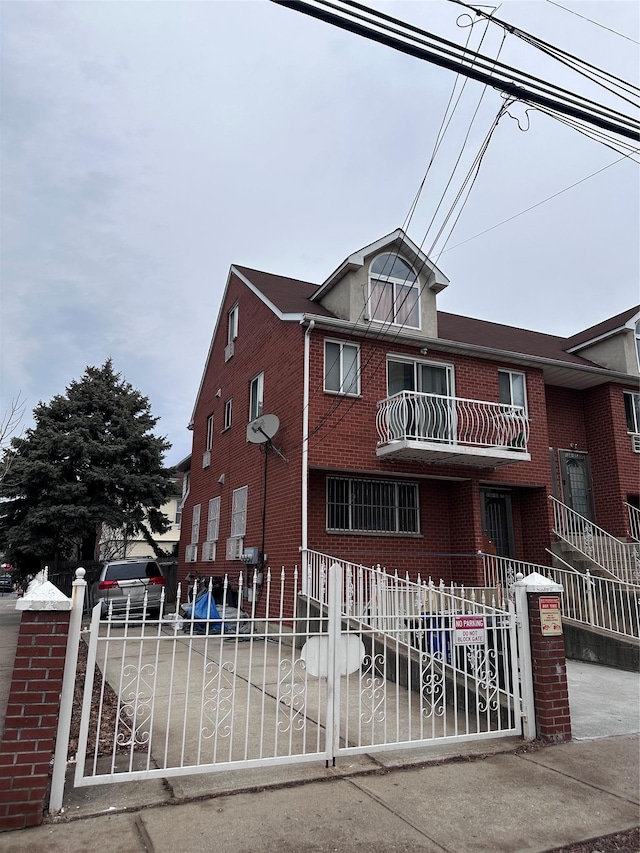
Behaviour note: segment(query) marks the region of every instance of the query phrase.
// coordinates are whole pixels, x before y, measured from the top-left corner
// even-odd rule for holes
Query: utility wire
[[[593,24],[618,36],[635,44],[640,44],[639,42],[621,33],[576,12],[552,0],[546,0],[551,4],[560,8],[567,12],[575,15]]]
[[[488,228],[458,243],[443,250],[440,255],[453,250],[517,218],[555,198],[626,159],[629,159],[630,155],[626,155],[577,181],[570,185],[527,208]]]
[[[276,3],[301,12],[413,56],[461,73],[502,90],[512,97],[556,109],[565,114],[572,115],[604,129],[634,139],[640,139],[639,124],[633,118],[583,97],[524,73],[502,63],[496,63],[479,54],[475,54],[472,67],[465,63],[458,45],[361,5],[343,0],[347,5],[365,11],[372,21],[362,15],[339,7],[327,0],[315,0],[315,4],[306,0],[271,0]],[[344,14],[338,15],[329,10],[337,10]]]
[[[500,109],[469,171],[465,180],[465,185],[469,180],[471,175],[475,172],[473,179],[475,181],[483,158],[493,134],[500,120],[506,112],[507,105],[503,104]],[[368,382],[364,384],[364,388],[372,382],[378,367],[386,360],[387,353],[372,349],[372,352],[360,370],[360,376],[364,368],[369,366],[374,357],[378,356],[377,363],[374,363]],[[330,425],[326,433],[309,447],[316,447],[326,439],[327,435],[337,427],[349,413],[358,400],[358,397],[350,399],[349,403],[340,415],[336,422]],[[404,327],[404,323],[399,326],[391,338],[387,338],[386,334],[391,328],[391,324],[384,323],[375,337],[376,341],[383,333],[390,345],[397,341]],[[329,417],[337,410],[337,406],[322,418],[316,428],[309,433],[309,439],[322,429]],[[416,297],[418,303],[427,285],[425,280]],[[419,268],[418,273],[424,268],[425,262],[423,261]],[[427,235],[426,233],[420,246],[421,251]]]
[[[418,190],[401,229],[406,233],[411,222],[422,191],[436,155],[445,137],[451,121],[460,103],[461,98],[469,78],[465,77],[463,85],[447,122],[447,117],[454,96],[458,81],[461,75],[458,72],[446,107],[427,168]],[[377,312],[384,294],[381,288],[376,304],[373,305],[369,294],[363,295],[363,306],[352,326],[353,332],[366,312],[373,316]],[[389,313],[373,337],[377,340],[393,326],[394,306],[392,305]],[[326,421],[344,402],[345,397],[338,397],[328,408],[317,427],[320,428]],[[481,103],[488,88],[485,84],[469,127],[470,131]],[[339,352],[330,366],[325,366],[324,379],[334,369],[341,357]],[[399,250],[389,253],[390,265],[389,274],[396,258],[400,257]],[[483,33],[478,48],[482,45],[489,28],[487,23]],[[470,28],[464,51],[468,50],[472,32],[472,28]],[[360,379],[363,368],[368,365],[368,361],[357,370],[358,379]],[[319,394],[320,390],[316,389],[310,398],[309,403]],[[461,149],[454,171],[458,164],[462,153]],[[424,262],[420,267],[418,274],[424,268]],[[407,296],[400,305],[404,307]],[[418,304],[422,290],[415,303]],[[503,38],[498,57],[504,43]],[[398,335],[404,325],[404,322],[400,327]]]
[[[604,87],[608,91],[635,106],[636,102],[627,98],[607,85],[603,81],[622,89],[629,94],[640,94],[640,88],[572,54],[496,17],[493,13],[487,13],[461,0],[449,0],[457,5],[470,10],[476,14],[499,26],[504,30],[517,37],[591,80]]]
[[[616,111],[605,108],[587,99],[574,96],[573,93],[568,92],[550,84],[545,84],[537,78],[533,78],[529,75],[523,75],[496,60],[492,62],[492,78],[485,80],[486,85],[490,85],[496,88],[501,88],[508,91],[507,85],[498,86],[495,81],[496,71],[499,65],[499,73],[503,73],[502,69],[508,69],[521,77],[525,77],[533,81],[533,87],[548,93],[551,89],[554,97],[557,97],[556,93],[560,92],[562,103],[558,104],[554,103],[548,104],[548,99],[541,101],[540,97],[535,93],[523,93],[530,97],[522,98],[518,91],[517,98],[527,101],[531,100],[539,106],[543,105],[555,108],[546,110],[550,114],[558,113],[564,116],[567,112],[571,115],[575,115],[578,118],[589,123],[589,121],[599,126],[627,136],[634,135],[629,132],[629,128],[611,126],[611,123],[605,124],[602,120],[598,120],[598,115],[611,117],[616,116],[625,124],[633,125],[633,119]],[[346,22],[345,19],[336,19],[335,15],[327,13],[308,3],[300,2],[297,0],[274,0],[274,2],[302,11],[313,16],[337,25],[341,27],[381,42],[404,52],[414,55],[419,55],[420,58],[428,58],[428,55],[421,55],[417,53],[414,47],[396,39],[391,39],[383,34],[375,32],[371,34],[363,29],[362,25],[352,22]],[[458,212],[457,216],[447,239],[448,241],[465,205],[474,182],[477,176],[480,165],[488,144],[488,139],[486,144],[481,151],[474,164],[455,200],[449,213],[435,239],[434,245],[442,234],[444,229],[456,206],[464,193],[464,189],[468,181],[472,181],[464,201]],[[340,398],[324,415],[316,426],[314,430],[310,432],[308,438],[319,431],[325,425],[327,420],[335,412],[342,402],[344,398]],[[370,15],[381,18],[396,25],[402,23],[388,16],[378,15],[360,4],[346,1],[346,5],[363,11]],[[458,72],[478,79],[478,75],[473,75],[474,68],[470,68],[463,62],[466,58],[463,53],[459,66],[453,66]],[[408,36],[398,30],[375,21],[375,24],[385,30],[401,37],[415,41],[420,41],[412,36]],[[338,421],[330,427],[331,431],[346,416],[356,402],[357,398],[352,398],[350,404],[342,414]],[[471,63],[477,65],[481,65],[488,60],[476,52],[471,59]],[[576,102],[582,106],[586,105],[596,109],[591,109],[591,115],[587,109],[587,114],[581,115],[575,108]],[[394,323],[390,322],[381,324],[377,337],[388,332]],[[409,29],[421,33],[442,43],[446,41],[433,36],[430,34],[408,25],[402,25]],[[317,0],[318,4],[334,10],[339,10],[338,6],[325,0]],[[446,61],[441,57],[436,58],[430,57],[432,61],[445,67],[453,67]],[[359,20],[370,24],[371,22],[365,19],[363,15],[357,14],[350,12],[352,16]],[[424,182],[424,179],[410,212],[410,216],[412,216]],[[394,338],[395,340],[401,334],[404,323],[402,323],[396,331]],[[438,46],[435,47],[442,53],[451,55],[453,52],[449,50],[444,50]],[[361,375],[364,367],[366,367],[372,356],[370,356],[366,363],[360,366],[359,372]],[[503,109],[497,119],[490,133],[492,133],[500,118],[504,113]],[[455,51],[459,51],[459,47],[447,41],[446,44],[453,47]],[[418,302],[426,284],[424,284],[417,297]],[[413,288],[408,290],[403,302],[404,303]],[[421,51],[422,54],[426,54],[426,51]],[[542,82],[544,85],[537,85]],[[513,89],[513,84],[509,84]],[[324,440],[325,436],[319,440]],[[394,311],[393,305],[391,311]],[[433,47],[432,43],[429,47]]]

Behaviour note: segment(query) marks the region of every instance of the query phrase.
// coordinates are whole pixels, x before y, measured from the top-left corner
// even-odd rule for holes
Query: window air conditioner
[[[233,537],[228,539],[227,538],[226,559],[230,561],[235,560],[241,560],[243,552],[243,538],[239,537]]]

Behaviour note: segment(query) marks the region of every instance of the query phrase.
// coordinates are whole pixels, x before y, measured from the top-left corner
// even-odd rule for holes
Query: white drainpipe
[[[302,555],[302,593],[307,594],[307,571],[308,559],[307,555],[308,541],[308,467],[309,393],[310,335],[315,326],[315,321],[311,320],[305,332],[304,349],[303,405],[302,450],[302,475],[301,479],[302,489],[301,501],[302,515],[301,547]]]

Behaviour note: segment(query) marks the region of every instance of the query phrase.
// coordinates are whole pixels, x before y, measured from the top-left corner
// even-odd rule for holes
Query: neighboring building
[[[178,577],[192,570],[207,575],[240,572],[242,554],[264,546],[271,567],[301,565],[301,547],[347,559],[460,583],[481,583],[477,551],[488,549],[531,562],[547,563],[553,522],[552,494],[614,535],[627,536],[627,502],[638,505],[640,445],[640,305],[568,339],[437,311],[436,298],[450,282],[400,229],[348,257],[320,286],[239,266],[231,266],[190,426],[194,431],[190,487],[183,505]],[[283,455],[268,450],[266,508],[264,504],[264,445],[247,442],[247,424],[269,413],[280,420],[272,443]]]
[[[100,561],[149,556],[154,556],[153,549],[147,540],[140,534],[133,536],[127,535],[125,530],[116,530],[103,525],[99,545],[99,557]],[[174,489],[166,503],[161,507],[161,511],[165,514],[172,524],[164,534],[152,533],[153,541],[167,555],[173,557],[177,556],[180,537],[180,527],[182,499],[183,479],[183,472],[178,469],[174,481]]]

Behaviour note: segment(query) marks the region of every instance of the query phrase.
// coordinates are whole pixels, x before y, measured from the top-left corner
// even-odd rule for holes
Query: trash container
[[[433,655],[447,663],[451,663],[452,634],[451,619],[450,615],[440,614],[423,613],[422,616],[425,633],[425,648]]]

